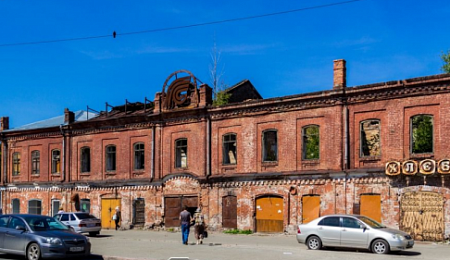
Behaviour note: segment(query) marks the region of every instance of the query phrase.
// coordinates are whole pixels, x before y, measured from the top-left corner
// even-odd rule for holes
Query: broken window
[[[35,175],[39,175],[40,173],[40,152],[38,151],[32,151],[31,155],[32,163],[32,174]]]
[[[380,120],[376,119],[366,120],[360,123],[360,157],[370,157],[381,156],[380,128]]]
[[[20,153],[16,152],[14,153],[13,154],[13,170],[12,175],[19,175],[20,173]]]
[[[112,145],[110,145],[106,147],[106,171],[115,171],[116,169],[116,146]]]
[[[175,168],[186,168],[187,166],[187,139],[177,139],[175,143],[175,152],[176,156],[175,161]]]
[[[302,132],[303,138],[303,159],[309,160],[312,159],[319,159],[320,152],[320,148],[319,144],[320,140],[319,130],[319,126],[315,125],[310,125],[312,126],[308,126],[304,127]]]
[[[81,162],[80,160],[81,166],[81,171],[82,173],[86,173],[90,172],[90,148],[88,147],[82,147],[80,152],[81,154]]]
[[[429,115],[419,115],[411,117],[411,152],[414,154],[433,153],[433,116]]]
[[[135,144],[134,145],[134,169],[137,170],[144,170],[144,144],[142,143],[137,143]]]
[[[263,132],[263,139],[262,137],[263,145],[262,149],[263,151],[263,162],[275,162],[278,160],[277,151],[277,131],[275,130],[267,130]]]
[[[231,134],[225,134],[223,137],[223,164],[226,165],[233,165],[237,164],[237,144],[236,137],[237,135],[233,133],[229,133]]]
[[[60,150],[52,150],[51,155],[52,153],[52,158],[51,173],[60,173]]]

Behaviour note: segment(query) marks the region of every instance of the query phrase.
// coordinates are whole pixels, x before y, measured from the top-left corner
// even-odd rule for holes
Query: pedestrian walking
[[[188,245],[188,240],[190,228],[191,219],[191,215],[189,211],[188,213],[188,207],[186,206],[184,206],[184,210],[181,212],[179,217],[181,226],[182,236],[182,240],[183,244]]]
[[[64,212],[62,205],[60,208],[59,206],[59,210],[57,214],[65,213]]]
[[[203,241],[205,229],[204,217],[201,211],[201,207],[197,208],[195,213],[194,216],[194,224],[195,236],[197,241],[196,244],[198,245],[203,243]]]
[[[119,223],[121,219],[121,214],[119,206],[118,205],[115,209],[115,212],[113,216],[113,220],[115,221],[115,230],[118,230],[119,227],[120,229],[120,227]]]

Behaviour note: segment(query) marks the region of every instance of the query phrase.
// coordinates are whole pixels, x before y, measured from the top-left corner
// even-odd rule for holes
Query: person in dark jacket
[[[184,210],[181,212],[179,217],[181,226],[182,236],[182,240],[183,244],[188,245],[188,240],[190,228],[191,216],[190,212],[188,212],[188,207],[186,206],[184,206]]]

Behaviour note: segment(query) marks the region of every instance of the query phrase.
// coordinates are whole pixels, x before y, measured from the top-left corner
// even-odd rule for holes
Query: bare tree
[[[223,74],[223,69],[219,70],[218,66],[220,62],[221,52],[217,48],[215,41],[214,46],[211,52],[211,63],[209,69],[213,90],[213,105],[218,106],[227,104],[231,94],[225,92],[227,86],[222,78]]]

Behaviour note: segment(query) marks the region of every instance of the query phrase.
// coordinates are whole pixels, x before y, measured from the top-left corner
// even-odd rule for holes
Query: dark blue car
[[[0,252],[25,256],[30,260],[37,260],[43,258],[54,258],[77,257],[90,255],[91,245],[88,238],[72,231],[60,221],[48,216],[24,214],[13,214],[9,215],[0,215]]]

